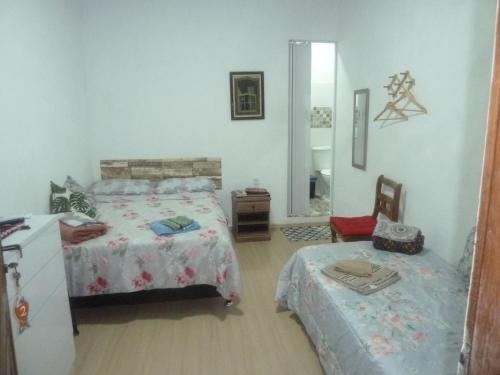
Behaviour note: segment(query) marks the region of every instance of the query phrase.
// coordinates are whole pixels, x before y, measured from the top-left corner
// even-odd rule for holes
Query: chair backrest
[[[381,213],[388,217],[391,221],[397,222],[399,217],[399,207],[402,184],[399,184],[387,178],[382,175],[380,175],[377,180],[374,210],[372,216],[377,219],[378,213]],[[390,187],[393,191],[393,196],[391,197],[384,193],[385,187]]]

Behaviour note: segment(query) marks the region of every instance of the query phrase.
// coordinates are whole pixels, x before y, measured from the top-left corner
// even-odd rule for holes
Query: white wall
[[[286,222],[288,105],[288,41],[292,39],[335,40],[335,2],[328,0],[309,2],[295,0],[284,3],[279,1],[177,1],[89,0],[83,2],[83,16],[84,38],[89,95],[89,116],[92,133],[92,159],[94,175],[98,179],[98,160],[108,158],[150,158],[207,156],[223,158],[223,203],[228,211],[231,190],[253,185],[253,180],[258,177],[261,186],[267,187],[272,193],[272,222]],[[229,71],[259,70],[265,72],[265,121],[230,121]]]
[[[451,262],[456,262],[463,250],[467,233],[476,220],[476,216],[488,99],[494,28],[495,0],[474,1],[468,0],[419,1],[403,0],[398,2],[383,0],[375,2],[353,0],[342,3],[340,22],[338,90],[338,113],[336,133],[335,191],[334,210],[338,215],[366,214],[372,210],[373,192],[377,175],[383,174],[403,183],[405,193],[403,222],[421,227],[426,237],[426,245]],[[413,117],[409,121],[383,128],[376,122],[369,122],[367,165],[366,172],[351,167],[352,105],[353,89],[370,88],[370,117],[371,121],[383,108],[388,97],[384,88],[390,75],[408,69],[416,80],[415,95],[428,110],[428,115]]]
[[[329,107],[334,108],[335,80],[335,44],[329,43],[311,43],[311,107]],[[328,145],[333,146],[333,128],[311,128],[311,137],[310,135],[311,146],[321,146]]]
[[[327,106],[332,107],[334,100],[335,68],[335,44],[329,43],[311,43],[311,106]]]
[[[67,0],[1,0],[0,5],[0,153],[1,186],[0,216],[29,213],[48,213],[49,183],[51,179],[63,183],[66,174],[72,174],[84,183],[89,182],[91,177],[90,163],[88,158],[90,153],[86,135],[85,121],[84,88],[79,27],[80,11],[78,2]]]
[[[362,214],[372,208],[373,187],[377,174],[384,173],[404,183],[406,192],[404,222],[422,227],[429,245],[452,262],[460,255],[466,233],[475,220],[488,93],[495,0],[425,1],[402,0],[396,8],[391,0],[342,2],[339,8],[330,0],[308,3],[297,0],[283,2],[205,1],[180,2],[155,0],[139,1],[1,0],[0,5],[0,99],[2,194],[0,215],[48,211],[48,180],[62,181],[68,172],[85,183],[98,176],[98,160],[105,158],[219,156],[223,158],[224,189],[221,196],[227,209],[230,190],[251,185],[255,177],[272,192],[272,220],[276,223],[286,222],[287,119],[288,103],[288,39],[337,40],[340,54],[335,176],[335,212],[339,214]],[[371,88],[371,119],[384,107],[387,75],[409,68],[417,80],[415,94],[429,110],[429,115],[412,118],[409,122],[382,129],[370,122],[367,172],[351,168],[352,91],[364,87]],[[266,117],[264,121],[229,121],[229,72],[239,70],[264,70]],[[85,102],[85,86],[89,95]],[[337,18],[341,22],[339,35]]]

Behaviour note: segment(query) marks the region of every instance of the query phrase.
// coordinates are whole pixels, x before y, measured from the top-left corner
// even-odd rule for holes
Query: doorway
[[[336,47],[335,42],[322,42],[298,40],[290,40],[289,45],[289,154],[288,167],[289,174],[288,187],[288,216],[300,216],[327,217],[332,213],[333,190],[334,133],[335,129]]]

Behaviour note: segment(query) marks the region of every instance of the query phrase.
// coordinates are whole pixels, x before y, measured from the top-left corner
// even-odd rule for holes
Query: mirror
[[[332,212],[333,180],[334,135],[335,125],[334,117],[336,62],[336,45],[332,42],[322,42],[299,40],[290,40],[289,46],[289,122],[288,143],[289,147],[288,162],[288,189],[287,214],[291,217],[302,217],[311,216],[328,218]]]
[[[369,110],[369,89],[354,90],[353,130],[352,151],[352,166],[364,170],[366,169],[367,141]]]

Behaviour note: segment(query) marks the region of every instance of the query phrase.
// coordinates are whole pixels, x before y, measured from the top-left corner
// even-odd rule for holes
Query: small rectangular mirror
[[[369,89],[354,90],[353,128],[352,149],[352,166],[364,170],[366,169],[367,143],[369,110]]]

